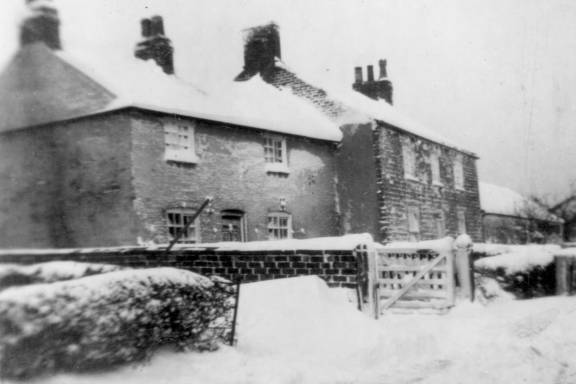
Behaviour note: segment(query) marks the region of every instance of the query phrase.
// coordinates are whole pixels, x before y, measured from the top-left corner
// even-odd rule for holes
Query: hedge
[[[229,337],[234,301],[234,288],[225,280],[218,278],[207,278],[191,272],[172,268],[157,268],[112,272],[69,281],[10,288],[0,293],[0,376],[7,378],[23,378],[54,371],[81,371],[104,368],[118,364],[146,359],[160,346],[169,344],[182,348],[210,348]]]

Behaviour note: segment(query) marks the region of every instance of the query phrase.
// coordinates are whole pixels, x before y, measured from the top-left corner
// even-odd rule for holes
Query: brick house
[[[551,213],[560,217],[564,219],[564,227],[563,240],[567,242],[572,243],[576,242],[576,196],[572,195],[553,206],[550,210]]]
[[[184,229],[207,195],[214,201],[184,233],[183,242],[241,241],[327,236],[368,231],[381,241],[396,239],[426,239],[466,231],[478,240],[481,228],[475,156],[441,140],[400,116],[392,107],[352,91],[349,100],[340,101],[323,90],[306,83],[281,64],[279,31],[274,24],[247,31],[244,71],[223,90],[201,90],[174,75],[174,49],[160,17],[142,20],[142,41],[137,44],[132,59],[110,57],[94,61],[61,49],[58,12],[46,1],[30,1],[31,13],[21,25],[21,47],[0,77],[0,247],[71,247],[133,244],[140,241],[167,242]],[[370,97],[393,99],[389,80],[374,81],[369,70],[366,85],[359,79],[354,87]]]

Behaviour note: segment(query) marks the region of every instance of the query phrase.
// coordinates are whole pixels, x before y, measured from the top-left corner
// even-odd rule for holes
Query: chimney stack
[[[355,84],[360,84],[363,82],[363,78],[362,67],[355,67]]]
[[[242,72],[236,77],[236,81],[243,81],[251,78],[258,73],[265,77],[269,71],[274,67],[276,58],[281,59],[281,54],[280,37],[278,25],[273,22],[265,25],[251,28],[245,30],[244,61],[244,67]]]
[[[380,71],[379,80],[386,79],[387,77],[387,61],[382,59],[380,60],[379,61],[379,65]]]
[[[136,57],[146,61],[151,59],[155,61],[157,65],[161,67],[166,74],[174,74],[173,52],[174,52],[170,39],[165,36],[163,18],[160,16],[154,16],[149,19],[143,19],[141,22],[141,31],[143,40],[137,44],[135,52]]]
[[[355,90],[374,100],[378,100],[382,99],[392,105],[393,103],[393,87],[391,82],[387,76],[387,60],[380,60],[378,61],[380,73],[377,81],[374,78],[374,69],[373,65],[367,65],[367,80],[363,82],[362,75],[362,67],[355,67],[355,81],[352,86],[354,90]]]
[[[20,33],[20,44],[22,47],[26,45],[41,42],[53,50],[60,50],[62,47],[60,37],[60,21],[58,11],[51,0],[26,0],[29,13],[22,23]]]

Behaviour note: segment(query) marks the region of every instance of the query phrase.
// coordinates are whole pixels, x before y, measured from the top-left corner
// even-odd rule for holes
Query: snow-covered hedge
[[[216,339],[228,337],[233,301],[233,287],[220,278],[207,278],[191,272],[170,268],[117,271],[68,281],[9,288],[0,293],[0,374],[4,377],[21,378],[48,371],[93,369],[146,358],[159,346],[168,344],[192,348],[210,348]]]
[[[0,291],[9,287],[42,283],[50,283],[60,281],[70,280],[93,275],[121,270],[125,268],[107,264],[84,263],[69,261],[53,261],[29,265],[20,265],[14,264],[4,265],[0,265]]]
[[[474,263],[474,267],[476,274],[476,282],[478,293],[488,299],[505,296],[493,285],[497,283],[505,291],[520,299],[546,296],[554,294],[555,288],[555,270],[553,262],[553,255],[561,248],[556,245],[511,245],[489,244],[474,244],[474,251],[477,256],[488,255],[477,259]]]

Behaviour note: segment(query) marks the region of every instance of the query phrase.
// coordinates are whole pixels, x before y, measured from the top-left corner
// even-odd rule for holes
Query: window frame
[[[264,143],[263,143],[265,167],[268,173],[282,173],[286,174],[290,173],[288,163],[288,159],[287,142],[286,137],[279,135],[265,134],[263,137]]]
[[[453,166],[454,188],[458,190],[465,190],[465,181],[463,161],[463,155],[459,154],[455,156]]]
[[[404,179],[414,180],[418,180],[417,176],[416,163],[416,153],[415,144],[410,139],[402,141],[402,159],[404,174]]]
[[[421,234],[421,208],[416,205],[409,205],[406,212],[407,216],[407,231],[409,235],[411,241],[416,241],[420,240]]]
[[[187,163],[194,164],[198,162],[198,157],[196,151],[195,128],[193,125],[180,122],[168,122],[163,125],[164,143],[164,157],[165,161],[170,162]]]
[[[268,240],[278,240],[291,239],[293,238],[292,219],[292,215],[287,212],[279,212],[269,212],[267,216],[267,222],[266,224]],[[270,231],[286,231],[286,237],[279,237],[275,236]],[[271,218],[277,218],[277,224],[271,226]],[[281,225],[281,219],[286,218],[286,225],[285,227]]]
[[[196,211],[192,209],[184,208],[170,208],[165,211],[166,231],[172,242],[175,239],[178,233],[176,232],[172,233],[171,228],[183,230],[186,226],[186,222],[185,217],[193,217]],[[187,229],[187,231],[193,230],[194,235],[193,239],[189,233],[185,233],[177,242],[177,244],[196,244],[201,242],[200,221],[199,215]],[[180,215],[181,217],[180,222],[173,222],[170,217],[172,215]]]
[[[443,210],[442,209],[438,210],[434,213],[434,225],[436,233],[439,239],[440,238],[444,238],[446,235],[446,216]]]
[[[443,184],[441,180],[441,172],[440,161],[441,155],[439,151],[437,150],[433,150],[430,154],[431,176],[431,180],[433,185],[439,186],[443,186]]]

